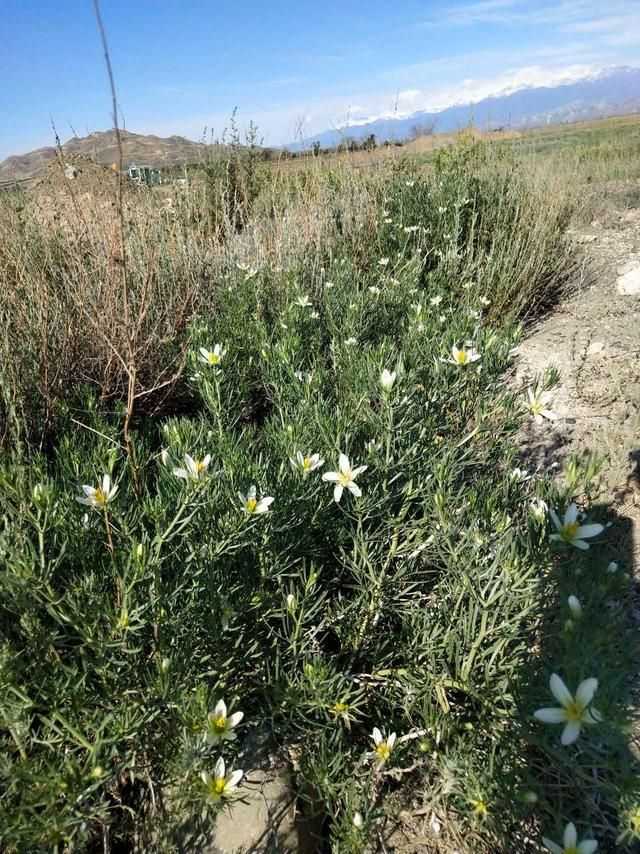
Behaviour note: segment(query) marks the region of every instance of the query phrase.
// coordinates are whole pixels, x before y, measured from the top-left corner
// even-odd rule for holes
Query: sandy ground
[[[640,265],[640,208],[618,211],[612,210],[578,234],[577,238],[585,247],[586,263],[583,284],[548,317],[538,325],[519,347],[518,373],[525,378],[542,372],[550,365],[558,366],[562,375],[561,383],[555,391],[551,407],[558,416],[557,422],[546,422],[539,427],[531,423],[524,440],[523,452],[530,465],[548,466],[554,463],[561,465],[567,455],[592,451],[604,458],[602,500],[613,502],[613,508],[628,533],[628,541],[618,543],[619,554],[611,556],[627,563],[626,571],[640,568],[640,295],[621,295],[616,287],[620,271]]]

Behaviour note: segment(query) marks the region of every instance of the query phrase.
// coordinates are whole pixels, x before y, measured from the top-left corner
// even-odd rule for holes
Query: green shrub
[[[133,431],[137,478],[126,455],[118,422],[86,393],[81,426],[62,411],[61,431],[47,458],[32,453],[4,462],[0,482],[2,496],[0,634],[0,838],[6,851],[81,850],[120,845],[167,851],[198,845],[223,801],[207,798],[218,756],[231,768],[251,768],[251,731],[264,731],[289,759],[303,811],[320,815],[334,851],[363,851],[377,841],[394,803],[414,803],[442,829],[433,846],[454,841],[471,851],[524,850],[542,833],[555,839],[567,820],[605,840],[631,822],[638,795],[632,761],[626,761],[625,682],[632,668],[623,606],[629,589],[621,572],[607,572],[598,544],[585,553],[548,542],[551,528],[541,500],[559,509],[572,500],[588,503],[594,471],[572,463],[564,490],[516,470],[514,439],[526,413],[525,399],[504,382],[520,332],[515,310],[495,309],[515,285],[496,277],[495,254],[513,252],[490,237],[491,200],[540,210],[499,175],[496,188],[476,173],[475,155],[453,153],[425,181],[401,173],[388,185],[378,217],[361,230],[335,231],[335,244],[284,269],[265,263],[255,275],[237,269],[219,280],[214,313],[202,310],[190,327],[187,357],[193,408],[184,416],[140,419]],[[596,676],[598,721],[574,746],[560,747],[558,730],[534,720],[534,710],[553,704],[547,685],[550,672],[559,672],[573,692],[579,680]],[[534,295],[558,262],[547,257],[550,245],[561,245],[561,223],[555,220],[537,258],[523,259]],[[243,714],[235,740],[219,741],[210,715],[220,700]],[[340,454],[359,472],[340,486]],[[579,595],[583,614],[568,621],[568,595]],[[469,213],[459,198],[472,191]]]

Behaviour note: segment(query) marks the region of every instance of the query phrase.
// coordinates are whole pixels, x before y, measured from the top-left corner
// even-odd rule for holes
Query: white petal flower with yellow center
[[[389,263],[390,259],[388,257],[384,257],[380,259],[379,258],[378,264],[383,267],[386,267]]]
[[[207,470],[211,460],[211,455],[207,454],[202,460],[196,460],[185,452],[184,457],[185,468],[177,467],[173,469],[174,476],[188,481],[197,482],[201,482],[206,478]]]
[[[223,757],[219,757],[216,763],[213,776],[204,771],[200,775],[206,789],[206,797],[207,801],[215,803],[224,798],[231,796],[236,790],[240,781],[243,776],[243,770],[238,770],[232,771],[227,774]]]
[[[213,350],[211,351],[203,347],[199,347],[199,361],[210,366],[218,367],[228,351],[219,344],[216,344]]]
[[[384,392],[389,393],[392,389],[397,377],[396,371],[389,372],[386,368],[381,373],[379,382]]]
[[[603,525],[596,523],[581,525],[578,520],[578,510],[576,504],[573,503],[566,509],[562,523],[554,510],[550,508],[549,513],[558,532],[550,535],[550,540],[561,542],[565,542],[581,550],[588,550],[590,545],[584,540],[599,535],[604,529]]]
[[[442,303],[443,299],[444,298],[440,295],[435,295],[437,296],[434,296],[429,299],[430,305],[434,306],[438,306]]]
[[[223,741],[231,741],[236,740],[237,736],[234,730],[244,717],[244,712],[236,712],[231,715],[227,715],[227,707],[223,699],[217,702],[213,712],[208,713],[207,722],[207,727],[205,735],[205,739],[208,744],[213,745]]]
[[[290,461],[294,468],[298,469],[305,475],[321,467],[324,463],[324,459],[317,453],[304,455],[300,451],[296,451],[295,457],[291,457]]]
[[[466,365],[477,361],[481,358],[481,354],[472,347],[465,349],[459,349],[452,345],[451,354],[448,358],[442,358],[443,361],[459,366]]]
[[[246,496],[239,492],[238,497],[242,505],[245,512],[249,515],[259,515],[267,513],[271,505],[275,499],[269,496],[263,497],[258,500],[256,496],[257,493],[255,485],[252,485],[249,490]]]
[[[334,490],[334,500],[336,503],[340,501],[345,487],[357,498],[361,497],[362,492],[355,482],[356,477],[367,470],[368,466],[365,465],[352,469],[349,459],[344,453],[339,454],[339,472],[325,472],[322,477],[323,481],[336,483]]]
[[[598,843],[596,840],[586,839],[578,843],[577,838],[577,832],[574,824],[570,821],[565,827],[562,845],[542,836],[542,841],[545,847],[553,854],[593,854],[597,851]]]
[[[104,474],[101,485],[97,487],[86,485],[82,485],[84,496],[78,497],[77,500],[81,504],[90,506],[103,511],[113,499],[119,490],[116,485],[111,486],[111,479],[108,474]]]
[[[396,741],[396,733],[394,732],[384,738],[379,728],[374,726],[371,736],[374,742],[375,747],[370,756],[380,768],[389,760]]]
[[[356,338],[352,336],[352,337],[347,338],[344,343],[348,346],[353,346],[357,344],[357,338]]]
[[[551,674],[549,685],[553,695],[560,704],[560,707],[544,708],[534,711],[534,717],[542,723],[551,724],[565,723],[560,742],[565,746],[571,744],[577,740],[584,725],[592,725],[598,723],[601,719],[600,714],[595,710],[587,708],[592,701],[598,686],[598,680],[594,678],[589,678],[582,681],[577,689],[575,698],[571,693],[561,678],[556,674]]]
[[[300,307],[308,307],[312,304],[308,295],[300,295],[295,299],[295,304]]]
[[[552,421],[557,420],[557,415],[548,408],[552,400],[552,394],[529,388],[527,390],[527,409],[532,413],[535,424],[542,424],[544,419]]]

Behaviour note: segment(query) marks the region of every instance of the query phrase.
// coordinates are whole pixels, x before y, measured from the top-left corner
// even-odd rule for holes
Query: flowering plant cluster
[[[241,799],[262,741],[287,769],[303,815],[319,816],[333,851],[372,851],[397,826],[398,802],[422,815],[434,849],[463,838],[477,852],[527,850],[532,835],[550,851],[593,852],[600,839],[614,840],[639,804],[636,775],[619,760],[625,746],[625,681],[631,665],[623,604],[629,589],[623,568],[609,561],[605,514],[590,493],[594,463],[570,462],[559,481],[516,455],[516,431],[530,423],[538,433],[563,424],[551,409],[551,374],[522,392],[505,381],[522,328],[498,309],[516,298],[481,252],[492,232],[477,198],[483,191],[480,176],[470,182],[452,153],[436,164],[438,181],[402,174],[386,187],[367,248],[340,243],[322,264],[232,270],[216,290],[216,312],[193,321],[184,408],[159,420],[134,421],[127,445],[118,424],[87,404],[85,421],[57,444],[46,461],[34,453],[28,465],[5,462],[1,473],[3,581],[0,722],[0,836],[8,850],[91,849],[127,837],[146,850],[179,850],[208,836],[217,812]]]

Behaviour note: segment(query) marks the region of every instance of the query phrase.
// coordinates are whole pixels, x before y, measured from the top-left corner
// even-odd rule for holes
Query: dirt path
[[[561,385],[555,390],[551,407],[559,417],[555,423],[547,422],[538,427],[531,423],[525,438],[525,456],[541,467],[560,462],[569,454],[595,451],[605,459],[603,499],[612,502],[627,534],[621,542],[613,544],[613,558],[628,564],[626,572],[640,569],[640,294],[620,294],[619,277],[630,269],[640,268],[640,208],[624,211],[610,211],[602,222],[595,221],[577,237],[585,246],[590,274],[582,286],[535,329],[519,347],[518,373],[523,380],[542,372],[550,365],[556,365],[562,373]]]

